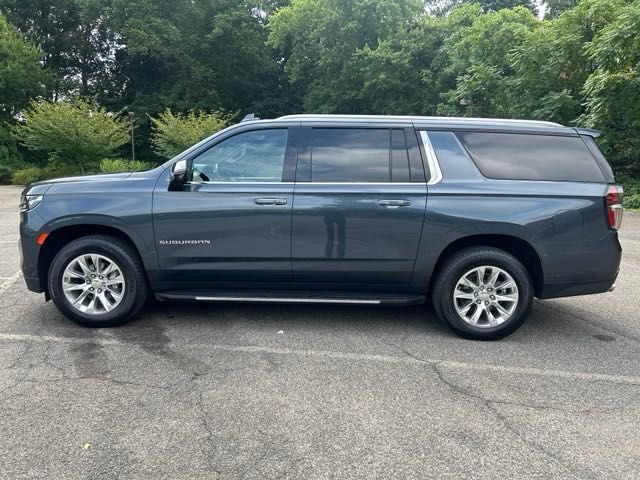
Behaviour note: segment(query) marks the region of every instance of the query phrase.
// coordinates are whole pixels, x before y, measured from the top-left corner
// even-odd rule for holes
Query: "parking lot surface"
[[[640,466],[640,214],[626,214],[621,232],[624,256],[615,293],[534,303],[531,317],[517,333],[499,342],[471,342],[456,337],[436,319],[430,306],[387,308],[315,305],[151,304],[134,323],[115,329],[85,329],[65,320],[43,296],[28,292],[19,273],[17,187],[0,187],[0,478],[257,478],[639,478]]]

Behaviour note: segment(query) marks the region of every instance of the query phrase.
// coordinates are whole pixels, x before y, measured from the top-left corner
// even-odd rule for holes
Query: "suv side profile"
[[[534,297],[541,299],[606,292],[614,287],[622,254],[617,232],[622,220],[622,190],[594,140],[599,132],[537,121],[426,117],[294,115],[271,120],[247,120],[214,134],[163,165],[145,172],[77,177],[34,183],[24,190],[21,201],[21,247],[23,276],[30,291],[42,292],[69,318],[88,327],[117,326],[134,317],[152,293],[160,301],[282,302],[409,305],[432,299],[436,314],[458,334],[471,339],[498,339],[515,331],[526,319]]]

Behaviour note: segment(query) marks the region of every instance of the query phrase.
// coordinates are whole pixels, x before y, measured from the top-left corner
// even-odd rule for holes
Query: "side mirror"
[[[172,168],[169,185],[169,191],[181,191],[186,183],[187,179],[187,173],[188,167],[187,160],[180,160],[173,165]]]

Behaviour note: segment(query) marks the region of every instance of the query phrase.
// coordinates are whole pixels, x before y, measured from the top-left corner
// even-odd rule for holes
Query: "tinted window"
[[[595,158],[599,165],[605,177],[605,180],[609,183],[615,183],[615,179],[613,171],[611,167],[593,137],[587,135],[583,135],[582,138],[585,143]]]
[[[409,164],[409,160],[404,130],[392,130],[392,154],[391,152],[392,163],[391,180],[394,182],[410,182]]]
[[[268,130],[259,130],[241,133],[222,141],[193,160],[193,181],[253,182],[281,182],[287,139],[287,129],[270,129]]]
[[[314,129],[312,135],[312,148],[311,161],[312,181],[317,182],[390,182],[390,131],[385,129]]]
[[[494,133],[461,132],[456,134],[467,149],[481,171],[486,177],[501,179],[569,181],[603,182],[604,178],[601,170],[581,138],[556,136]]]
[[[436,156],[443,175],[447,180],[467,180],[476,178],[481,180],[482,176],[475,167],[473,162],[453,132],[437,132],[433,131],[427,133]]]

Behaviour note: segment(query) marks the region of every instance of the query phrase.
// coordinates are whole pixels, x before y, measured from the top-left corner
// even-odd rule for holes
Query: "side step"
[[[159,292],[155,294],[156,299],[160,301],[235,302],[245,303],[254,302],[272,303],[347,304],[382,305],[408,305],[425,303],[425,295],[373,292],[368,292],[300,291],[291,290],[259,291],[217,290],[215,291],[169,291]]]

